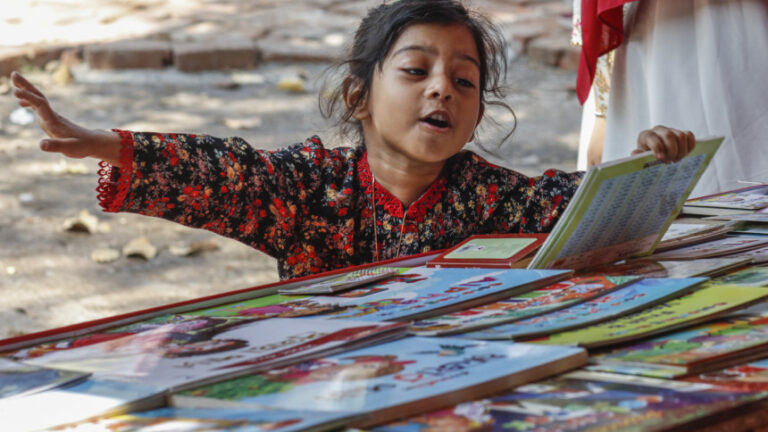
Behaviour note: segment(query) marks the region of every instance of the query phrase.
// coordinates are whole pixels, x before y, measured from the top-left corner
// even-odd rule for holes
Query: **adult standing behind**
[[[579,81],[579,96],[587,95],[594,71],[590,77],[590,59],[604,53],[600,49],[609,49],[611,43],[620,43],[615,53],[607,111],[603,161],[624,157],[634,147],[633,136],[656,124],[668,124],[680,129],[692,130],[699,137],[724,135],[726,139],[691,195],[698,196],[742,187],[738,180],[768,180],[768,152],[764,151],[768,137],[768,83],[765,79],[768,63],[768,2],[761,0],[643,0],[632,2],[617,0],[584,0],[582,14],[592,14],[592,21],[583,15],[584,46]],[[629,5],[623,9],[623,24],[614,20],[621,13],[623,2]]]

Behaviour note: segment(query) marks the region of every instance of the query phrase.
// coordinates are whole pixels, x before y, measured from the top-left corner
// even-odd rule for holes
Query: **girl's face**
[[[441,163],[461,150],[470,139],[483,114],[483,109],[480,99],[480,76],[479,57],[473,36],[464,25],[415,24],[406,28],[394,44],[380,67],[375,70],[368,99],[354,116],[362,122],[366,145],[371,154],[396,158],[405,167]]]

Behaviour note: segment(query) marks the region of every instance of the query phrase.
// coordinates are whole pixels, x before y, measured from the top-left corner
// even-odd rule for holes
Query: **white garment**
[[[639,132],[659,124],[693,132],[698,137],[725,136],[726,139],[691,196],[698,196],[743,187],[737,180],[744,179],[768,180],[768,27],[768,0],[640,0],[627,10],[625,17],[625,42],[617,49],[612,77],[603,157],[605,161],[627,156],[635,147]]]

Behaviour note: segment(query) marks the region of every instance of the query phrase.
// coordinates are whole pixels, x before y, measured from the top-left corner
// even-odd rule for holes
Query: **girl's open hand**
[[[635,154],[651,150],[655,157],[664,162],[676,162],[692,151],[695,145],[695,138],[693,133],[689,131],[683,131],[663,126],[657,126],[651,129],[643,131],[639,134],[637,142],[637,147],[631,154]]]
[[[32,108],[36,112],[39,125],[49,137],[40,141],[40,146],[43,151],[60,153],[66,156],[74,158],[94,157],[102,159],[114,165],[119,166],[120,139],[118,134],[108,131],[93,130],[81,127],[65,118],[52,109],[45,95],[18,72],[12,72],[11,81],[14,87],[14,94],[20,106]]]

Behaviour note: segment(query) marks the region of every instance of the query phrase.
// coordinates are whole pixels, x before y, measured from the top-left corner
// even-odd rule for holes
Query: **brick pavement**
[[[68,65],[85,61],[91,69],[174,68],[188,72],[211,70],[256,68],[261,62],[280,61],[290,62],[303,61],[331,62],[338,59],[360,19],[369,7],[378,4],[380,0],[224,0],[213,3],[200,0],[41,0],[34,2],[17,2],[6,11],[3,33],[9,32],[0,45],[0,75],[7,76],[12,70],[33,67],[41,68],[55,59]],[[570,7],[565,0],[474,0],[471,5],[486,15],[501,28],[514,56],[525,55],[535,62],[574,71],[578,63],[578,49],[570,45]]]

